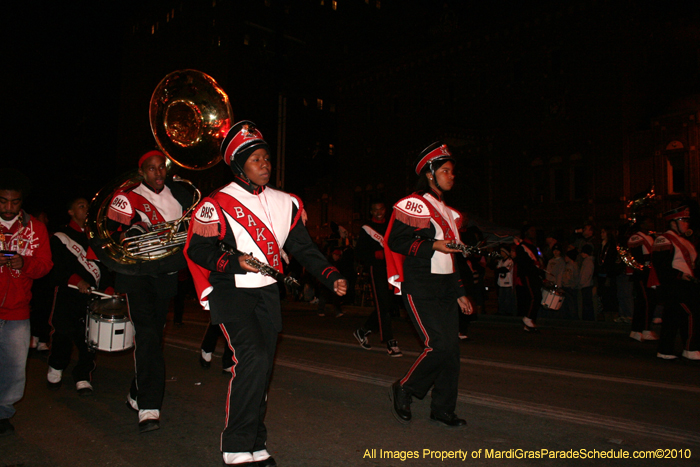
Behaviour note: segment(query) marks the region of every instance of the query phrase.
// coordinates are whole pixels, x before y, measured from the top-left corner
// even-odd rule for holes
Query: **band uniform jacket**
[[[431,191],[415,193],[397,202],[394,207],[387,231],[387,240],[385,244],[385,256],[387,260],[388,280],[398,293],[402,292],[402,284],[406,285],[412,295],[427,297],[431,295],[448,280],[455,299],[466,295],[453,255],[433,250],[433,242],[437,240],[450,240],[460,244],[459,227],[461,223],[461,216],[459,212],[447,206],[437,194]]]
[[[193,198],[191,194],[179,184],[175,183],[168,179],[163,189],[158,193],[144,182],[133,185],[115,193],[107,212],[108,223],[107,228],[116,236],[123,232],[128,237],[148,232],[154,225],[179,219],[183,213],[192,203]],[[186,263],[182,252],[177,252],[166,259],[166,272],[175,272],[186,267]]]
[[[302,201],[294,195],[264,186],[251,190],[234,181],[204,199],[196,209],[191,222],[185,252],[200,302],[204,308],[210,310],[212,323],[219,324],[232,321],[241,313],[252,313],[258,300],[265,295],[262,290],[276,283],[274,278],[257,273],[247,272],[241,268],[237,257],[221,250],[219,244],[224,243],[227,247],[245,253],[251,253],[258,260],[282,272],[284,250],[291,254],[314,276],[324,285],[332,290],[335,281],[343,278],[337,269],[331,265],[314,244],[301,220],[303,209]],[[271,317],[277,330],[281,331],[281,312],[276,305]],[[226,306],[208,306],[213,293],[225,299]]]
[[[678,280],[682,280],[684,274],[691,277],[696,278],[697,250],[691,241],[672,230],[668,230],[662,234],[658,235],[655,240],[653,246],[653,264],[659,279],[662,285],[669,285]]]
[[[386,278],[386,262],[384,258],[385,233],[389,222],[378,223],[371,220],[362,226],[355,249],[356,256],[360,262],[368,268],[372,267],[376,273],[381,274],[381,277]]]
[[[72,220],[68,225],[61,227],[51,238],[50,243],[55,264],[51,272],[51,287],[77,285],[81,280],[85,280],[92,287],[98,290],[104,290],[113,286],[111,274],[103,264],[95,259],[90,249],[86,233]]]

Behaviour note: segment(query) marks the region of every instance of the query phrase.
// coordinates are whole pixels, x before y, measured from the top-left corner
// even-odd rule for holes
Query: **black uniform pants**
[[[88,296],[75,290],[64,287],[56,287],[53,310],[50,321],[52,327],[51,340],[51,350],[48,360],[49,367],[59,370],[65,370],[69,365],[74,344],[78,351],[78,361],[71,372],[75,382],[82,381],[91,381],[91,374],[95,367],[95,353],[90,351],[86,343],[86,319]]]
[[[542,307],[541,302],[542,301],[541,282],[537,281],[529,277],[522,277],[521,280],[523,285],[516,287],[518,312],[519,316],[527,317],[534,322],[536,322],[539,309]]]
[[[278,333],[270,317],[269,302],[261,298],[256,305],[253,313],[242,313],[236,316],[236,320],[220,324],[221,330],[233,355],[232,377],[229,384],[228,399],[226,405],[226,425],[221,437],[221,452],[253,452],[265,449],[267,438],[267,431],[264,423],[267,401],[266,396],[272,371]]]
[[[208,353],[212,353],[215,351],[218,339],[223,335],[220,326],[210,323],[205,333],[201,346],[201,350]],[[226,345],[223,353],[222,362],[222,368],[225,369],[230,368],[233,364],[233,353],[228,345]]]
[[[675,345],[676,337],[679,331],[683,345],[683,350],[692,351],[700,350],[700,290],[699,286],[688,281],[674,280],[669,286],[668,296],[664,307],[663,318],[658,350],[660,354],[670,355],[675,354]]]
[[[370,314],[363,327],[366,330],[378,331],[382,342],[387,342],[394,339],[392,325],[391,321],[394,307],[393,297],[388,285],[385,269],[381,270],[377,270],[374,266],[370,266],[370,279],[375,301],[375,310]]]
[[[459,329],[458,306],[456,298],[453,293],[442,293],[436,289],[436,295],[428,297],[412,295],[408,290],[403,290],[404,303],[424,347],[423,351],[399,383],[413,395],[422,399],[433,386],[431,405],[432,413],[453,413],[456,406],[460,366]]]
[[[115,291],[127,294],[130,318],[134,326],[135,338],[135,345],[134,354],[136,374],[131,386],[130,393],[131,397],[136,400],[140,409],[161,409],[165,386],[165,365],[162,347],[162,339],[169,305],[177,290],[177,273],[154,276],[135,276],[117,274],[115,285]]]
[[[640,272],[635,272],[633,279],[634,301],[634,309],[631,330],[635,332],[640,332],[651,329],[653,315],[656,305],[656,290],[651,288],[646,287],[649,274],[647,270]]]

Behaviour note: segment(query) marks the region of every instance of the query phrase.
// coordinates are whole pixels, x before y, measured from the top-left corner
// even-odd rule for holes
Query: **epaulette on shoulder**
[[[427,228],[430,224],[430,210],[425,200],[420,197],[412,195],[401,200],[394,205],[395,213],[395,218],[404,223],[410,226],[420,228]]]
[[[672,249],[673,245],[671,241],[663,235],[658,235],[655,240],[653,246],[654,251],[663,251]]]
[[[129,225],[134,215],[134,211],[128,196],[124,191],[119,191],[113,198],[107,211],[107,218],[124,225]]]
[[[222,217],[220,213],[220,204],[210,197],[206,197],[201,201],[192,217],[191,224],[192,232],[204,237],[220,236],[219,227]]]
[[[644,241],[644,240],[640,235],[636,234],[633,234],[628,240],[628,247],[634,248],[643,245]]]

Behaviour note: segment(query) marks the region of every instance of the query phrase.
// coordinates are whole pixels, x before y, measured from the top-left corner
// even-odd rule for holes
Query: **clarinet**
[[[474,255],[485,255],[478,247],[474,246],[470,246],[462,244],[452,243],[445,244],[448,248],[460,250],[464,258]]]
[[[449,243],[445,245],[449,248],[461,250],[462,256],[466,258],[475,255],[483,256],[492,260],[500,259],[501,257],[500,252],[494,251],[488,252],[487,250],[481,249],[475,246],[464,245],[464,244]]]
[[[254,257],[252,253],[250,253],[251,258],[245,259],[245,263],[258,269],[258,272],[265,276],[271,277],[277,280],[281,280],[285,285],[299,287],[300,283],[296,279],[291,276],[285,276],[274,268]],[[222,242],[219,246],[221,250],[233,256],[242,256],[246,254]]]

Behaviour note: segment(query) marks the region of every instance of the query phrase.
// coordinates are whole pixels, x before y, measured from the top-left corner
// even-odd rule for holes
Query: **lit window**
[[[151,34],[153,35],[155,32],[155,25],[152,25]]]
[[[303,105],[306,107],[308,107],[308,102],[306,98],[303,98]]]
[[[324,6],[325,3],[324,0],[320,0],[320,6]]]
[[[174,17],[174,10],[175,12],[174,7],[171,11],[171,14],[170,15],[172,20]]]
[[[334,152],[334,146],[333,144],[329,144],[328,154],[332,156]]]
[[[332,8],[334,11],[337,10],[337,2],[336,0],[332,0]]]
[[[378,0],[376,2],[376,8],[379,9],[381,8],[381,2]]]
[[[318,110],[322,110],[323,108],[323,100],[321,99],[317,99],[317,108]]]

